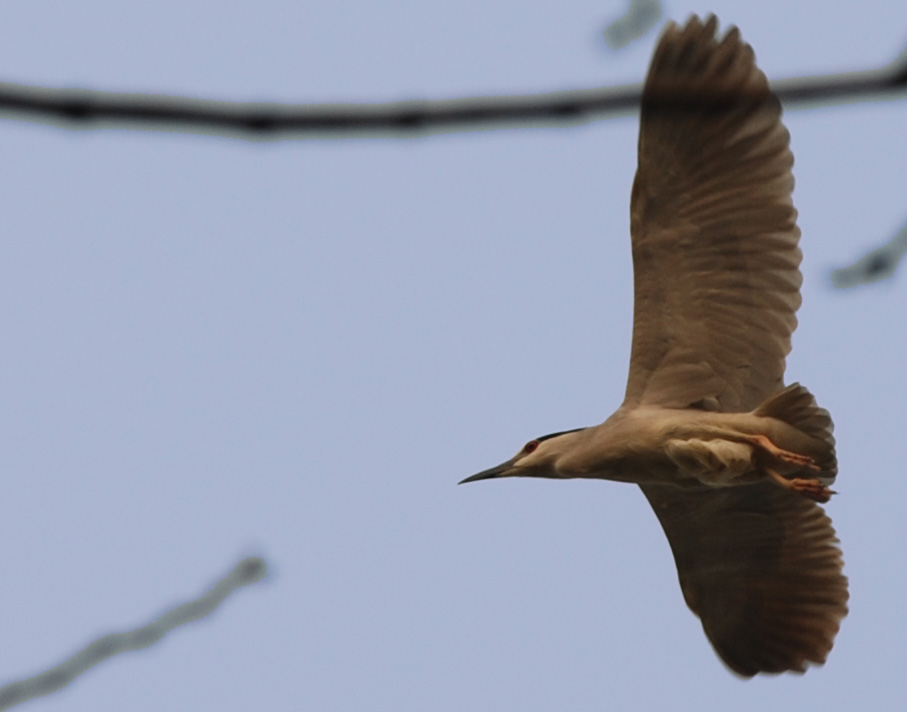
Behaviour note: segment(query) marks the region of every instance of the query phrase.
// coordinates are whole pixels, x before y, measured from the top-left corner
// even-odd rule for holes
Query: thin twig
[[[238,588],[260,580],[267,574],[264,560],[252,556],[241,561],[224,577],[202,596],[175,607],[144,626],[129,631],[107,635],[95,640],[63,662],[37,675],[7,684],[0,689],[0,710],[5,710],[28,700],[55,692],[72,682],[75,678],[106,659],[124,652],[145,648],[157,642],[171,630],[209,615],[231,594]]]
[[[899,263],[907,251],[907,224],[905,224],[888,243],[869,252],[849,266],[833,270],[831,274],[832,285],[839,288],[848,288],[887,279],[893,275]]]
[[[620,49],[642,36],[652,29],[661,17],[662,9],[660,0],[631,0],[625,14],[611,22],[604,31],[604,38],[609,47],[613,49]]]
[[[349,138],[378,136],[404,138],[428,134],[536,126],[551,127],[585,123],[603,118],[632,113],[638,108],[642,85],[634,85],[518,96],[464,98],[451,100],[355,104],[290,104],[227,102],[163,95],[119,93],[74,89],[54,89],[0,82],[0,118],[44,123],[68,129],[91,129],[108,128],[198,133],[253,140]],[[903,98],[907,91],[907,51],[887,67],[859,72],[797,78],[777,81],[771,86],[788,109],[809,108],[873,100]]]

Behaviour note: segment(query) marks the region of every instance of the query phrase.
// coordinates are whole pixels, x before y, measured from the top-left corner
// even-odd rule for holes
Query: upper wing
[[[684,28],[668,25],[655,52],[643,92],[638,165],[631,201],[631,227],[635,282],[635,311],[631,362],[625,405],[648,404],[730,411],[749,410],[780,387],[800,299],[799,232],[791,199],[793,183],[789,135],[780,121],[780,106],[754,62],[753,52],[733,27],[720,42],[715,38],[716,20],[711,16],[704,24],[694,16]]]
[[[842,572],[842,558],[830,519],[817,504],[770,482],[757,485],[690,491],[663,485],[641,485],[664,530],[673,552],[684,597],[689,607],[700,617],[706,634],[719,656],[734,672],[747,677],[760,673],[804,672],[808,663],[824,663],[847,609],[847,581]]]

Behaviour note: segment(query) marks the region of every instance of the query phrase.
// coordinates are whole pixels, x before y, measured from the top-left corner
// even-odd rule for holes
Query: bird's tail
[[[796,428],[805,434],[823,443],[822,454],[816,463],[823,469],[822,478],[833,478],[837,473],[837,464],[835,452],[835,440],[833,436],[833,423],[828,411],[818,406],[814,397],[808,389],[798,383],[794,383],[765,400],[755,411],[756,415],[775,418]]]

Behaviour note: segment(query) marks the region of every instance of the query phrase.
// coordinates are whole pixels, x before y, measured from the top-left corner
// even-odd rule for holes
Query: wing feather
[[[847,581],[842,572],[842,556],[831,520],[816,503],[769,482],[757,485],[690,491],[663,485],[641,485],[665,532],[676,561],[682,593],[690,609],[700,617],[705,633],[721,659],[736,673],[749,677],[759,673],[804,672],[809,664],[824,664],[847,608]]]
[[[799,236],[791,194],[793,187],[788,133],[780,121],[780,105],[754,61],[753,52],[733,27],[720,42],[715,37],[716,21],[713,16],[703,23],[694,17],[683,29],[670,24],[656,49],[644,89],[639,140],[639,165],[632,193],[631,224],[635,278],[634,336],[625,406],[642,404],[681,408],[715,402],[722,411],[748,410],[782,387],[784,367],[800,301]]]

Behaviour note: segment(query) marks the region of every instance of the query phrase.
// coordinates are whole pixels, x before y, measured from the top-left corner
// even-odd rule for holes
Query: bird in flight
[[[636,175],[631,194],[631,231],[635,293],[632,351],[625,399],[616,412],[600,425],[534,438],[509,460],[462,482],[514,476],[605,479],[638,484],[654,510],[672,549],[685,602],[699,618],[716,653],[732,671],[747,678],[759,673],[804,672],[810,664],[824,664],[847,608],[848,592],[841,553],[831,521],[819,504],[828,501],[837,469],[831,418],[803,385],[784,385],[785,358],[790,350],[802,282],[788,132],[780,121],[781,107],[735,26],[718,38],[716,17],[692,17],[683,28],[669,23],[658,42],[643,90]]]

